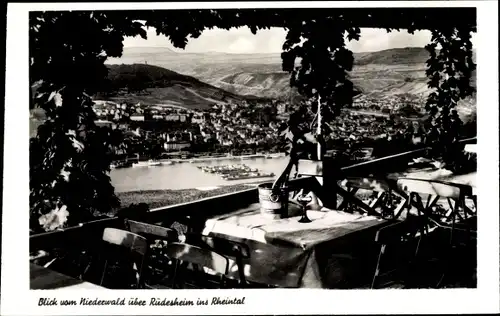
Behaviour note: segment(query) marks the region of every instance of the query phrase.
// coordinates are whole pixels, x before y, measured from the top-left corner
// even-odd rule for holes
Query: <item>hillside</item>
[[[408,47],[404,48],[397,48],[373,52],[356,53],[354,57],[355,57],[355,64],[358,65],[378,64],[389,65],[395,65],[402,64],[406,65],[417,64],[424,64],[427,60],[429,58],[429,54],[425,48],[417,47]]]
[[[221,88],[234,93],[250,94],[255,95],[261,95],[273,98],[280,98],[289,93],[290,89],[289,85],[290,81],[290,77],[288,73],[280,72],[268,72],[264,73],[248,72],[238,72],[240,73],[231,74],[221,77],[218,81],[214,81],[213,84],[215,84]]]
[[[96,97],[100,99],[106,99],[116,101],[126,100],[130,102],[141,102],[155,104],[166,104],[184,106],[190,108],[207,108],[212,104],[217,102],[238,101],[246,99],[253,99],[252,95],[243,97],[210,85],[190,76],[183,75],[173,71],[153,65],[140,64],[122,65],[108,65],[109,71],[107,85],[103,87],[103,91]]]
[[[402,65],[425,64],[430,56],[427,50],[422,47],[406,47],[404,48],[396,48],[379,51],[371,52],[355,53],[354,56],[356,65],[367,65],[371,64],[392,65]],[[474,62],[476,57],[476,53],[474,49],[473,56]]]
[[[282,71],[280,54],[232,54],[211,52],[204,54],[166,52],[151,55],[152,49],[144,48],[145,54],[141,53],[141,48],[125,48],[123,57],[119,59],[109,59],[108,63],[113,64],[122,62],[127,63],[143,62],[147,58],[148,63],[167,68],[177,72],[191,76],[216,87],[241,95],[252,95],[271,98],[284,97],[290,93],[289,80],[289,74]],[[355,67],[350,74],[351,78],[358,90],[365,94],[397,94],[404,93],[425,94],[429,92],[426,84],[425,63],[429,55],[425,48],[419,47],[410,47],[385,50],[376,52],[355,53]]]

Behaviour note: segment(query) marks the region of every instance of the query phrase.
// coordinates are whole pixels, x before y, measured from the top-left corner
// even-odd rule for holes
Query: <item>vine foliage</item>
[[[459,157],[464,157],[463,148],[456,142],[461,138],[463,124],[455,108],[459,101],[475,93],[475,89],[470,83],[473,72],[477,67],[473,60],[473,53],[470,30],[462,27],[450,27],[436,30],[432,30],[431,42],[426,47],[430,54],[427,64],[426,73],[429,79],[428,86],[433,90],[428,97],[425,107],[429,114],[427,135],[427,144],[433,147],[433,154],[440,157],[451,169],[459,168],[460,161]]]
[[[118,131],[95,126],[92,97],[106,81],[107,69],[104,64],[107,57],[120,57],[123,50],[123,41],[125,36],[140,36],[146,39],[146,27],[153,27],[176,47],[184,49],[190,38],[198,38],[205,29],[218,28],[229,30],[234,27],[249,27],[254,34],[261,29],[281,26],[288,32],[283,46],[282,69],[291,73],[291,83],[308,101],[300,105],[291,117],[285,133],[290,140],[291,161],[312,149],[307,144],[322,140],[312,133],[315,117],[316,101],[321,98],[324,122],[333,119],[342,106],[352,104],[353,84],[348,78],[354,62],[353,53],[346,48],[346,42],[359,39],[360,27],[397,28],[406,29],[410,32],[420,29],[431,29],[432,41],[427,47],[431,54],[427,66],[430,87],[436,90],[430,95],[427,105],[434,127],[429,138],[435,142],[453,142],[456,117],[452,109],[460,99],[474,92],[470,84],[471,73],[475,68],[472,58],[471,32],[475,32],[475,9],[458,8],[406,9],[287,9],[119,11],[31,12],[29,17],[30,71],[30,85],[34,88],[30,108],[43,108],[48,119],[38,128],[37,136],[30,140],[30,208],[31,228],[50,230],[81,222],[120,206],[108,174],[113,150],[123,139]],[[443,15],[455,17],[454,21],[442,20]]]

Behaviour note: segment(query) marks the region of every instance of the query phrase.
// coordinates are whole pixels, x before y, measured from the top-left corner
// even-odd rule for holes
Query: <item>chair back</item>
[[[148,250],[148,243],[146,239],[139,235],[127,231],[114,228],[105,228],[102,239],[105,244],[105,248],[102,249],[106,258],[101,278],[100,284],[103,285],[108,269],[109,261],[116,262],[123,266],[132,265],[126,270],[134,271],[135,284],[138,288],[142,286],[142,275],[145,256]],[[120,280],[124,280],[121,276]]]
[[[187,263],[189,263],[208,268],[222,275],[227,275],[229,271],[229,262],[228,258],[214,251],[185,243],[170,243],[165,250],[168,257],[174,259]]]
[[[130,232],[114,228],[105,228],[103,235],[103,241],[107,242],[107,243],[126,248],[143,256],[147,253],[148,246],[147,240],[143,237],[137,234]]]
[[[467,197],[473,198],[472,186],[435,180],[408,178],[402,178],[397,181],[399,187],[403,190],[409,192],[410,198],[407,206],[409,213],[413,205],[417,209],[418,215],[423,217],[428,223],[430,227],[438,227],[440,232],[444,232],[447,239],[449,239],[449,244],[470,244],[474,238],[474,224],[477,218],[476,213],[469,208],[466,204],[465,199]],[[427,195],[427,201],[424,205],[422,195]],[[443,203],[445,199],[448,203]],[[459,241],[463,239],[465,242]],[[430,231],[426,229],[427,233]]]
[[[343,210],[350,205],[355,205],[357,209],[372,215],[380,215],[386,218],[394,219],[398,218],[405,204],[407,198],[406,194],[399,189],[396,184],[387,179],[376,178],[372,177],[352,177],[352,176],[338,182],[338,188],[345,191],[343,195],[344,200],[338,207],[339,210]],[[363,190],[372,192],[371,202],[366,203],[356,196],[359,190]],[[399,199],[401,200],[398,205],[394,205],[394,199]],[[346,191],[341,187],[346,187]]]
[[[385,192],[391,190],[391,186],[389,184],[386,180],[369,177],[348,177],[340,183],[349,188],[354,188],[372,191],[377,192]]]
[[[397,180],[398,188],[410,193],[409,208],[411,203],[417,208],[419,212],[427,216],[433,215],[431,211],[434,206],[436,206],[440,199],[443,198],[448,201],[449,210],[446,217],[457,216],[463,219],[458,213],[460,207],[463,209],[465,218],[466,220],[468,214],[472,216],[475,215],[465,204],[465,198],[468,197],[473,198],[473,190],[471,186],[467,185],[427,179],[403,178]],[[421,195],[427,195],[427,201],[426,205],[423,204]],[[456,205],[451,205],[453,200]]]
[[[458,199],[464,196],[472,196],[472,188],[467,185],[453,183],[441,181],[433,180],[422,179],[408,178],[402,178],[397,181],[398,185],[402,190],[422,194],[438,196],[446,198]]]
[[[202,248],[209,249],[226,256],[238,258],[239,257],[247,259],[250,255],[249,247],[245,244],[233,241],[226,239],[213,236],[207,236],[199,234],[192,233],[188,233],[186,236],[186,243],[198,246]]]
[[[167,278],[171,277],[173,272],[170,263],[171,259],[164,254],[164,246],[172,242],[179,242],[179,236],[176,230],[158,225],[126,219],[125,222],[126,227],[132,232],[146,238],[150,248],[148,255],[145,259],[145,275],[144,282],[146,287],[157,287],[162,285],[157,283],[162,281]],[[160,244],[156,243],[161,240]]]
[[[179,240],[178,234],[175,230],[161,226],[148,223],[146,223],[130,220],[127,219],[125,222],[127,227],[131,232],[139,235],[145,238],[150,242],[160,239],[160,240],[164,240],[172,242],[175,242]]]
[[[406,220],[397,222],[379,229],[374,240],[380,245],[380,249],[376,266],[372,282],[371,288],[377,288],[395,285],[407,285],[409,278],[413,271],[410,270],[412,262],[416,260],[419,253],[420,242],[423,237],[423,231],[422,227],[423,223],[422,217],[417,217],[410,216]],[[416,239],[418,231],[421,235]]]
[[[202,248],[211,250],[224,255],[231,258],[234,258],[238,269],[239,282],[242,286],[246,286],[247,282],[244,270],[245,268],[244,260],[250,258],[250,251],[249,247],[245,244],[226,239],[213,236],[206,236],[199,234],[190,233],[186,235],[186,243],[198,246]]]

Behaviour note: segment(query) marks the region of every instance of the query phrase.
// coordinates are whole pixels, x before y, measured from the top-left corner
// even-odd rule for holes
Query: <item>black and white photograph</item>
[[[97,3],[68,9],[29,8],[22,28],[27,34],[23,69],[27,70],[19,100],[6,98],[6,108],[20,107],[18,121],[26,122],[29,107],[29,147],[20,177],[29,176],[19,199],[23,201],[15,212],[29,214],[16,222],[29,221],[29,245],[11,266],[28,267],[25,255],[29,250],[29,288],[24,289],[36,294],[36,306],[76,305],[84,315],[86,306],[142,305],[150,315],[152,306],[241,307],[259,302],[239,290],[261,290],[268,295],[283,289],[320,290],[324,298],[346,289],[346,295],[389,290],[393,293],[424,289],[438,293],[454,290],[477,291],[482,284],[477,276],[499,280],[498,273],[485,275],[479,266],[478,240],[487,239],[485,225],[495,225],[489,260],[498,265],[498,203],[498,184],[483,180],[498,173],[498,121],[489,132],[478,132],[478,102],[497,120],[498,99],[479,96],[486,78],[478,79],[478,57],[489,48],[478,40],[478,3],[449,5],[435,0],[432,5],[390,6],[301,6],[289,1],[253,6],[238,2],[228,7],[216,3],[165,8],[129,3],[102,10]],[[139,290],[130,294],[71,296],[75,293],[112,290]],[[210,297],[189,296],[189,289],[226,290]],[[27,122],[10,145],[27,143]],[[488,143],[493,155],[478,149],[478,133]],[[496,164],[477,163],[483,154]],[[293,299],[314,304],[298,293]],[[492,92],[498,91],[498,75],[491,86]],[[4,245],[15,241],[3,234]],[[4,213],[3,228],[10,223]],[[57,301],[59,292],[68,300]]]

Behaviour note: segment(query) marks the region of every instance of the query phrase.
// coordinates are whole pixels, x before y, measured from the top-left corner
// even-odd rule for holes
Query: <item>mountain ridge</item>
[[[211,52],[211,54],[180,52],[174,55],[170,54],[157,54],[148,60],[148,64],[152,64],[194,77],[204,82],[239,95],[251,95],[268,98],[282,98],[290,93],[289,81],[290,75],[282,70],[280,53],[244,54],[231,54]],[[395,48],[374,52],[354,53],[355,65],[349,76],[358,89],[364,93],[371,94],[384,93],[395,94],[409,92],[423,94],[430,92],[426,87],[427,78],[425,74],[426,64],[429,54],[424,47],[408,47],[404,48]],[[144,56],[139,53],[131,54],[129,48],[125,48],[123,57],[119,59],[110,59],[107,63],[131,63],[142,61],[152,55]]]
[[[359,65],[360,64],[402,64],[425,63],[429,56],[428,51],[423,47],[408,46],[410,47],[393,48],[376,51],[358,52],[354,52],[354,63]],[[281,52],[259,53],[239,53],[212,51],[202,52],[192,52],[178,51],[178,52],[166,47],[155,47],[124,47],[122,58],[127,57],[126,55],[134,53],[148,53],[162,50],[177,57],[196,57],[201,58],[208,55],[213,56],[219,55],[224,56],[247,58],[253,56],[254,59],[267,57],[268,58],[278,58],[281,62]],[[476,56],[476,51],[474,48],[473,53],[473,60]],[[118,58],[110,58],[114,61]]]

